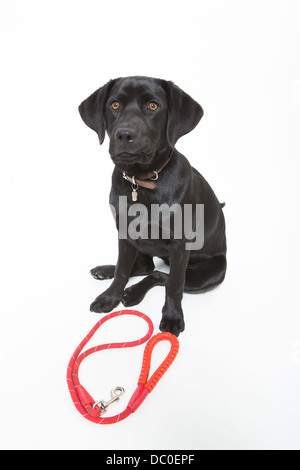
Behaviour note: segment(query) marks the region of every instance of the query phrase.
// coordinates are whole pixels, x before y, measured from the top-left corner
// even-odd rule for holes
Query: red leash
[[[153,332],[153,325],[151,320],[146,315],[134,310],[122,310],[110,314],[100,320],[83,340],[75,351],[69,363],[67,374],[67,381],[70,394],[74,404],[78,411],[87,419],[97,424],[111,424],[123,420],[136,410],[156,385],[175,359],[179,349],[179,343],[177,338],[170,333],[160,333],[151,338],[145,348],[141,372],[137,388],[131,398],[125,410],[121,413],[113,417],[103,418],[102,416],[110,404],[118,399],[125,391],[120,387],[116,387],[112,391],[112,399],[106,403],[102,401],[97,403],[94,400],[80,383],[78,376],[79,366],[86,357],[95,352],[106,349],[132,347],[145,343],[151,336]],[[144,319],[148,324],[148,331],[146,335],[140,339],[135,341],[120,343],[113,343],[101,345],[91,348],[80,354],[83,349],[99,328],[108,320],[115,317],[128,314],[138,316]],[[171,349],[166,358],[153,374],[148,381],[148,377],[150,369],[151,357],[153,349],[157,343],[164,340],[168,340],[171,344]]]

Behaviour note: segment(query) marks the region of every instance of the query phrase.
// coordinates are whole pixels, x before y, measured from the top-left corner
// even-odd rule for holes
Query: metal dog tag
[[[135,202],[137,201],[137,189],[133,189],[132,196],[132,201]]]
[[[132,201],[135,202],[137,201],[137,191],[139,187],[139,186],[136,182],[134,175],[132,178],[133,185],[132,183]]]

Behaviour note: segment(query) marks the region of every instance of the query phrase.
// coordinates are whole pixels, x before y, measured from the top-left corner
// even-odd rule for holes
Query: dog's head
[[[172,82],[158,79],[143,77],[128,77],[112,80],[95,92],[79,106],[79,111],[84,123],[97,132],[101,145],[104,140],[106,130],[110,140],[109,150],[113,162],[123,170],[149,169],[160,160],[163,155],[169,154],[179,138],[194,129],[203,115],[203,111],[200,105]]]

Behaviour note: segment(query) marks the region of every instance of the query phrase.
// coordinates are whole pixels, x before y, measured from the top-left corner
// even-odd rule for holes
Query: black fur
[[[132,205],[131,198],[132,189],[131,184],[122,178],[123,170],[130,176],[160,169],[171,155],[171,160],[159,175],[155,189],[138,188],[138,202],[147,207],[150,213],[152,204],[178,204],[182,207],[186,204],[204,204],[205,221],[204,226],[204,246],[199,250],[185,250],[186,238],[175,239],[171,226],[170,240],[160,239],[119,239],[119,258],[116,266],[98,266],[90,272],[97,279],[114,278],[111,286],[92,303],[91,310],[98,313],[111,311],[122,301],[125,306],[133,306],[141,301],[148,290],[157,285],[166,286],[166,295],[160,329],[177,335],[184,330],[184,322],[181,304],[183,292],[197,293],[206,291],[220,284],[224,279],[226,271],[226,248],[225,225],[222,207],[208,183],[174,147],[178,139],[195,128],[203,115],[202,107],[188,95],[170,81],[144,77],[129,77],[112,80],[94,93],[80,105],[79,110],[83,121],[92,129],[97,132],[101,145],[104,140],[106,131],[110,139],[110,154],[115,166],[112,178],[112,187],[110,195],[110,203],[115,207],[117,228],[119,223],[119,196],[127,196],[128,206]],[[153,256],[162,258],[170,267],[170,274],[154,271]],[[137,275],[147,275],[142,281],[125,290],[129,277]],[[148,109],[151,101],[159,106],[154,110]],[[118,110],[111,107],[116,101],[119,105]]]

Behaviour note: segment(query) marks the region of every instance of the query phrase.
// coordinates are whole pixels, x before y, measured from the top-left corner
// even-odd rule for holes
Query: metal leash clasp
[[[117,386],[118,387],[114,387],[111,391],[111,398],[110,400],[106,402],[103,400],[101,400],[97,402],[93,405],[93,409],[97,408],[96,407],[96,406],[100,406],[101,410],[101,415],[105,414],[107,410],[108,407],[113,403],[119,400],[121,396],[125,393],[125,389],[123,387]]]

